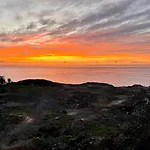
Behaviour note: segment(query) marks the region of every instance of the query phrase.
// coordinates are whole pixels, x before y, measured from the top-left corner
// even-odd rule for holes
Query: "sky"
[[[124,64],[149,65],[150,63],[150,0],[5,0],[0,3],[0,65],[12,64],[25,65],[39,64],[43,65],[47,64],[58,65],[68,64],[69,65],[87,65],[112,64],[116,65]]]

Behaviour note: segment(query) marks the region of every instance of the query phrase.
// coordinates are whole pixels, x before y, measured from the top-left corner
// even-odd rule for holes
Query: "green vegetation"
[[[102,137],[109,136],[113,134],[115,134],[119,132],[119,129],[116,127],[114,127],[106,125],[92,125],[92,127],[89,127],[89,133],[93,136],[98,136]]]
[[[3,114],[1,112],[0,117],[0,131],[4,131],[7,127],[8,126],[12,125],[16,125],[20,123],[22,120],[22,118],[21,118],[17,115],[5,114],[7,113]]]
[[[79,85],[65,85],[52,83],[51,81],[35,80],[25,80],[18,83],[11,82],[0,85],[0,138],[1,136],[0,142],[7,141],[6,146],[14,146],[14,148],[25,149],[31,150],[32,148],[40,150],[47,150],[51,149],[56,150],[74,150],[78,149],[83,150],[91,150],[89,149],[98,150],[130,150],[128,149],[138,150],[142,149],[149,150],[149,139],[148,132],[150,124],[150,92],[149,88],[140,86],[122,87],[117,88],[110,85],[105,84],[91,83]],[[19,146],[21,142],[23,146]]]
[[[33,110],[33,108],[29,108],[28,107],[24,108],[21,108],[9,109],[7,112],[11,114],[17,114],[15,115],[19,114],[17,115],[22,114],[30,114]]]

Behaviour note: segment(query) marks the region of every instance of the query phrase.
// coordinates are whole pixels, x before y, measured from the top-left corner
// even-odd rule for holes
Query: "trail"
[[[12,95],[17,96],[24,96],[28,97],[28,99],[32,100],[36,99],[35,106],[35,108],[33,108],[31,113],[23,116],[24,117],[24,121],[23,121],[19,124],[12,130],[6,135],[2,135],[3,139],[0,144],[1,147],[0,148],[6,150],[4,149],[8,149],[12,147],[8,146],[8,142],[14,135],[18,135],[18,134],[23,132],[29,128],[37,122],[41,120],[40,116],[42,112],[49,109],[52,110],[56,110],[54,111],[61,109],[56,102],[51,96],[49,93],[47,95],[45,91],[44,92],[36,93],[34,93],[34,95],[36,94],[35,98],[34,96],[33,98],[33,94],[32,92],[32,96],[28,95],[14,94]],[[10,103],[6,104],[9,105],[9,104]]]

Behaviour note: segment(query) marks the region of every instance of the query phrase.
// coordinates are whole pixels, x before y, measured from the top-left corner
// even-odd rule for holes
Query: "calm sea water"
[[[9,77],[14,81],[31,78],[40,78],[63,83],[74,83],[93,82],[101,82],[108,83],[112,84],[116,86],[124,86],[136,84],[141,84],[146,86],[150,86],[150,67],[0,67],[0,74],[3,75],[8,78]]]

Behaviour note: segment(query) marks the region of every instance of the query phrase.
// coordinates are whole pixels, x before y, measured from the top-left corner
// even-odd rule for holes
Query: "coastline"
[[[77,149],[83,149],[88,150],[92,149],[97,150],[99,149],[104,150],[106,149],[111,150],[126,150],[131,147],[136,150],[139,150],[139,147],[144,147],[146,150],[149,145],[147,142],[149,137],[147,133],[150,124],[148,120],[150,120],[150,88],[144,86],[138,85],[118,87],[105,83],[90,82],[81,84],[68,84],[58,83],[46,80],[35,80],[31,79],[17,82],[13,82],[5,85],[0,85],[0,115],[1,119],[0,126],[0,148],[6,150],[22,150],[26,149],[28,150],[37,149],[42,150],[43,148],[47,150],[52,149],[59,149],[63,150],[68,149],[72,150]]]

